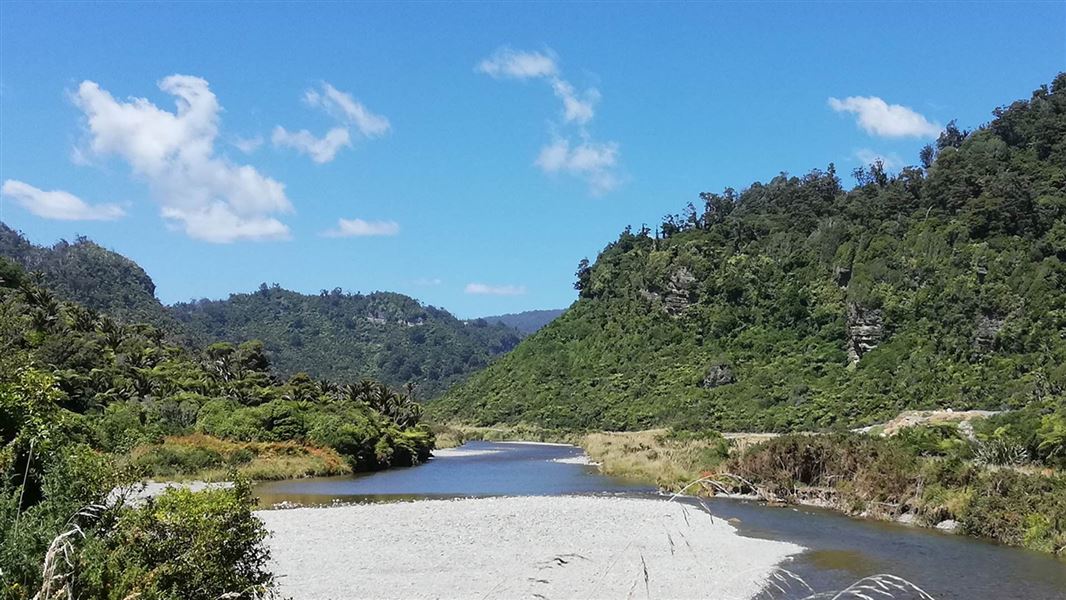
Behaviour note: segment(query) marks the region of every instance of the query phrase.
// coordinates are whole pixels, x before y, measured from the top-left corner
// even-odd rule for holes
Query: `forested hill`
[[[126,323],[146,322],[173,333],[177,324],[155,296],[155,285],[146,272],[135,262],[82,237],[76,237],[73,243],[62,240],[50,247],[35,245],[5,224],[0,223],[0,256],[10,258],[30,273],[39,273],[42,278],[41,283],[62,299],[78,303],[95,311],[105,313]]]
[[[346,294],[337,289],[317,295],[306,295],[265,285],[256,293],[231,295],[227,300],[186,303],[166,307],[157,300],[153,280],[138,264],[83,237],[59,242],[50,247],[34,245],[17,232],[0,223],[0,256],[10,259],[29,272],[39,274],[41,284],[61,300],[71,301],[127,324],[149,323],[167,333],[171,340],[192,349],[220,341],[239,343],[255,339],[263,341],[276,370],[286,377],[302,371],[313,376],[339,382],[373,378],[395,387],[413,384],[418,399],[433,397],[469,374],[486,366],[495,356],[514,348],[522,335],[512,327],[485,321],[463,322],[442,309],[422,305],[416,300],[400,294],[379,292],[368,295]]]
[[[855,173],[859,185],[846,192],[832,166],[797,177],[784,174],[741,192],[702,193],[700,206],[666,218],[657,231],[626,231],[578,272],[579,300],[569,311],[431,406],[437,417],[484,423],[528,421],[544,425],[629,429],[661,425],[740,430],[819,429],[876,422],[907,408],[1005,408],[1033,405],[1062,408],[1066,383],[1066,77],[1061,73],[1050,86],[995,112],[993,121],[969,134],[950,125],[934,144],[921,151],[921,164],[891,175],[878,163]]]
[[[545,309],[543,310],[533,310],[516,313],[510,313],[496,316],[482,317],[481,319],[491,324],[500,323],[516,329],[524,335],[529,335],[540,329],[565,312],[565,309]]]
[[[511,350],[519,341],[518,331],[504,325],[481,322],[464,323],[443,309],[423,305],[410,297],[395,293],[377,292],[367,295],[343,293],[339,288],[316,295],[307,295],[264,284],[254,293],[232,295],[226,300],[176,304],[172,308],[173,313],[196,342],[262,340],[277,370],[285,375],[303,371],[317,377],[333,380],[371,377],[394,387],[414,383],[417,397],[423,399],[433,397],[474,371],[483,368],[497,355]]]

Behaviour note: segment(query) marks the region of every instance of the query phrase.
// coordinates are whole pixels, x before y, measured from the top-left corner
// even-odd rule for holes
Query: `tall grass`
[[[600,470],[605,474],[655,482],[661,488],[675,490],[684,483],[700,478],[702,474],[718,466],[727,458],[729,451],[729,442],[720,436],[713,434],[679,436],[668,430],[651,430],[639,432],[595,433],[585,435],[580,444],[592,460],[601,464]]]
[[[228,477],[235,471],[244,478],[252,480],[272,480],[316,476],[351,474],[351,466],[340,454],[331,449],[292,442],[237,442],[200,434],[168,437],[158,444],[146,444],[134,448],[125,459],[136,473],[159,480],[190,480],[218,481]]]

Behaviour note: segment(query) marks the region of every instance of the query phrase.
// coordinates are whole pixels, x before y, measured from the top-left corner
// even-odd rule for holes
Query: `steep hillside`
[[[547,309],[545,310],[533,310],[516,313],[511,313],[495,316],[483,317],[480,319],[492,324],[499,323],[517,330],[524,335],[528,335],[537,331],[565,312],[565,309]]]
[[[397,293],[347,294],[338,289],[315,295],[305,295],[264,284],[256,293],[231,295],[227,300],[177,304],[172,307],[173,314],[197,342],[262,340],[277,370],[285,375],[303,371],[317,377],[335,380],[372,377],[394,387],[412,383],[419,398],[433,397],[468,374],[486,366],[494,356],[511,350],[519,341],[519,334],[512,328],[480,322],[465,323],[444,310],[422,304],[411,298]]]
[[[11,259],[27,271],[40,273],[43,277],[42,283],[62,299],[78,303],[95,311],[102,312],[127,323],[147,322],[168,331],[174,332],[176,324],[156,297],[154,282],[138,264],[83,237],[76,237],[73,243],[63,240],[49,247],[34,245],[20,234],[0,222],[0,256]]]
[[[907,408],[993,409],[1062,404],[1066,379],[1066,75],[1061,73],[1051,86],[994,113],[994,121],[969,134],[950,125],[936,143],[921,152],[922,165],[889,175],[879,163],[854,173],[859,185],[845,192],[832,165],[799,177],[782,175],[741,192],[701,193],[702,206],[665,219],[657,231],[626,231],[590,265],[583,261],[578,272],[579,301],[567,312],[484,371],[455,388],[430,408],[436,417],[484,424],[525,421],[551,426],[633,429],[658,425],[745,430],[817,429],[865,424],[890,417]]]

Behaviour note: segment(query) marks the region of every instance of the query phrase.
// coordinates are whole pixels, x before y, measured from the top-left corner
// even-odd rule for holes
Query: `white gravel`
[[[502,450],[484,449],[479,450],[475,449],[467,449],[459,447],[455,448],[437,449],[432,451],[432,458],[462,457],[495,454],[500,453]]]
[[[553,459],[551,462],[563,464],[573,464],[593,466],[594,465],[598,465],[601,463],[591,461],[587,455],[582,454],[578,456],[568,457]]]
[[[772,567],[803,549],[793,544],[742,537],[725,521],[688,506],[663,500],[574,496],[440,500],[265,511],[257,513],[273,534],[269,541],[283,596],[303,600],[366,598],[625,598],[692,598],[745,599],[755,596]]]

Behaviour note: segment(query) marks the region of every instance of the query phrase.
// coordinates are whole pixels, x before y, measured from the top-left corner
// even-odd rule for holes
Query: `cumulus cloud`
[[[321,164],[332,161],[339,149],[351,145],[349,130],[343,127],[332,128],[323,138],[317,138],[306,129],[291,133],[281,126],[276,126],[272,135],[272,143],[278,147],[289,147],[309,156],[315,162]]]
[[[902,158],[897,153],[889,153],[885,154],[866,148],[856,150],[855,157],[864,165],[870,165],[880,160],[885,168],[889,170],[893,170],[898,169],[904,166]]]
[[[380,137],[390,130],[391,124],[387,118],[373,113],[349,94],[338,90],[327,82],[322,82],[320,90],[310,89],[305,92],[304,100],[310,106],[322,109],[342,122],[354,125],[362,135],[368,138]]]
[[[593,194],[605,193],[617,187],[619,181],[613,170],[617,162],[619,151],[616,142],[598,143],[586,140],[574,145],[567,139],[558,138],[551,143],[543,147],[535,163],[543,172],[550,174],[563,172],[582,177],[587,181]]]
[[[526,286],[516,285],[492,285],[481,283],[468,283],[465,287],[464,291],[468,294],[479,295],[487,295],[510,296],[522,295],[526,293]]]
[[[509,48],[502,48],[478,64],[477,70],[496,79],[538,79],[546,81],[562,104],[562,126],[571,126],[571,133],[555,131],[555,140],[542,148],[534,164],[547,174],[564,173],[584,179],[593,195],[599,195],[617,187],[621,179],[615,174],[620,148],[616,142],[593,142],[586,127],[595,116],[595,109],[601,98],[600,92],[592,87],[580,93],[574,85],[562,77],[554,54],[513,50]]]
[[[338,220],[337,227],[326,231],[322,234],[328,237],[358,237],[381,236],[393,236],[399,233],[400,227],[398,223],[394,221],[368,221],[361,219],[346,219],[342,218]]]
[[[842,100],[832,97],[828,99],[828,104],[834,111],[850,113],[856,115],[857,123],[863,130],[872,135],[895,138],[902,137],[936,137],[942,129],[940,125],[929,121],[924,116],[905,106],[897,104],[889,104],[879,97],[852,96]]]
[[[33,214],[46,219],[65,220],[115,220],[125,215],[124,209],[115,204],[90,204],[72,194],[61,190],[45,191],[23,182],[9,179],[4,182],[0,192],[5,196],[11,198]]]
[[[263,175],[251,166],[235,164],[215,155],[215,142],[218,136],[220,104],[204,78],[172,74],[158,83],[161,90],[175,97],[176,112],[165,111],[142,97],[120,102],[94,82],[84,80],[72,98],[86,116],[90,135],[89,150],[98,155],[115,155],[126,161],[136,175],[148,183],[165,219],[193,238],[216,243],[226,243],[241,240],[283,239],[289,237],[289,228],[274,215],[294,210],[281,183]]]

